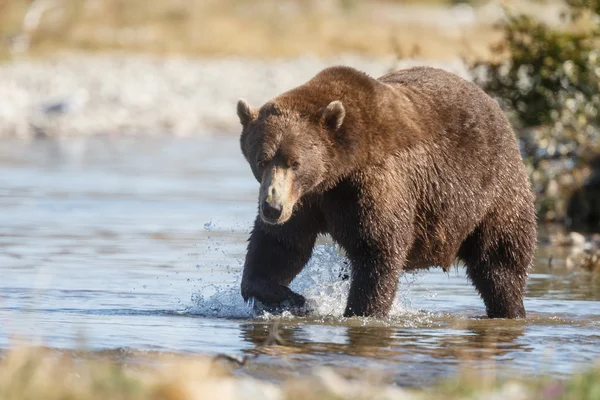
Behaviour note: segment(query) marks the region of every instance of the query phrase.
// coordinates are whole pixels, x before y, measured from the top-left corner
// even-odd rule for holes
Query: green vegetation
[[[86,353],[69,353],[37,348],[25,348],[5,353],[0,362],[0,400],[91,400],[110,399],[133,400],[152,399],[177,400],[215,398],[226,400],[236,398],[243,394],[246,399],[252,392],[258,398],[301,399],[340,399],[344,398],[363,399],[392,398],[419,399],[473,399],[478,398],[563,399],[591,400],[600,398],[600,368],[591,369],[574,375],[565,380],[543,378],[499,380],[493,377],[467,372],[457,378],[447,380],[437,387],[426,390],[403,390],[383,383],[347,381],[330,370],[319,370],[313,377],[293,378],[281,385],[277,385],[233,375],[228,365],[207,358],[146,355],[146,362],[129,366],[114,358]]]
[[[511,15],[503,28],[504,40],[493,49],[501,61],[477,63],[474,68],[481,68],[484,72],[478,81],[485,90],[498,99],[502,107],[508,111],[518,132],[527,161],[531,168],[531,176],[538,195],[538,210],[540,218],[550,220],[564,218],[569,194],[590,174],[589,165],[592,158],[596,157],[600,149],[600,26],[600,3],[596,0],[569,0],[570,9],[563,17],[563,27],[550,27],[530,17],[519,15]]]

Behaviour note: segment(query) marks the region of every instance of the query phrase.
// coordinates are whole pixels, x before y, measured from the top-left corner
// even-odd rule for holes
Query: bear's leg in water
[[[344,248],[351,265],[351,284],[344,316],[387,317],[395,299],[399,278],[405,263],[407,254],[412,242],[412,222],[413,214],[410,205],[400,204],[396,207],[380,207],[391,203],[381,201],[381,193],[386,193],[391,198],[398,198],[397,192],[403,191],[403,186],[398,185],[398,178],[388,180],[385,172],[377,173],[375,182],[361,182],[361,185],[355,184],[339,185],[331,194],[332,202],[326,214],[333,239]],[[345,200],[343,210],[338,207],[339,199]]]
[[[521,207],[522,211],[510,216],[502,213],[491,213],[465,241],[461,247],[459,256],[466,264],[468,276],[484,301],[489,318],[524,318],[526,314],[523,302],[526,283],[535,248],[536,238],[536,228],[535,215],[530,204],[526,204]]]
[[[387,316],[393,304],[401,271],[394,261],[377,258],[366,259],[368,257],[360,257],[362,258],[353,260],[352,279],[347,305],[344,314],[345,317],[357,316],[374,317],[382,318]]]
[[[392,236],[385,238],[390,240],[385,240],[381,238],[371,238],[363,236],[356,245],[348,248],[347,253],[351,263],[351,286],[344,316],[387,317],[394,301],[399,279],[406,257],[406,245]],[[375,229],[367,229],[368,232],[380,232]]]
[[[250,237],[244,268],[241,286],[242,297],[247,301],[253,298],[267,306],[296,307],[302,307],[305,303],[304,297],[292,291],[288,286],[292,281],[302,270],[310,258],[318,233],[305,226],[300,229],[293,220],[283,225],[266,225],[258,216]]]

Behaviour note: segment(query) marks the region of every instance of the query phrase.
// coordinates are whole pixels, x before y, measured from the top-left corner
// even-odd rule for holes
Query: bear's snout
[[[292,211],[295,201],[292,191],[293,181],[293,175],[289,169],[275,166],[264,172],[260,192],[259,203],[260,215],[264,222],[271,224],[280,224],[285,222],[291,217]]]
[[[264,201],[261,206],[262,212],[263,217],[268,220],[274,222],[279,219],[281,215],[283,210],[283,206],[281,202],[276,201],[272,202]]]

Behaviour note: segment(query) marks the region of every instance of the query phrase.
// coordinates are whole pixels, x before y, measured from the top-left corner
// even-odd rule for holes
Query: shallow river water
[[[292,286],[307,297],[316,311],[309,317],[254,315],[241,299],[238,288],[246,241],[256,211],[257,185],[242,157],[236,137],[218,137],[203,139],[74,139],[64,143],[0,141],[0,349],[25,341],[60,349],[76,348],[82,344],[96,351],[118,353],[120,357],[137,357],[147,351],[252,356],[237,372],[275,381],[322,366],[335,366],[347,376],[380,375],[402,386],[424,386],[456,373],[465,365],[505,373],[533,374],[538,373],[566,374],[600,360],[600,278],[584,272],[567,271],[562,250],[540,245],[528,286],[526,304],[528,319],[520,321],[487,320],[482,303],[460,267],[446,273],[436,269],[402,276],[393,313],[387,320],[341,319],[348,283],[337,279],[345,264],[340,252],[323,237],[311,261]],[[263,346],[275,322],[281,345]]]

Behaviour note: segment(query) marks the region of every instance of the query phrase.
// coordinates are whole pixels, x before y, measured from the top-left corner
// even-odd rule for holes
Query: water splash
[[[341,318],[345,309],[350,283],[350,279],[345,279],[349,273],[349,266],[348,261],[344,256],[338,246],[326,245],[317,245],[314,250],[312,257],[305,268],[291,284],[290,288],[306,297],[308,307],[312,310],[309,317],[316,318],[323,318],[330,317]],[[240,294],[241,272],[236,277],[234,283],[223,285],[216,285],[212,284],[201,287],[199,291],[192,296],[193,305],[186,311],[191,314],[217,318],[239,319],[256,318],[272,318],[272,315],[264,311],[256,312],[251,304],[246,304]],[[390,315],[391,319],[398,316],[405,316],[416,312],[408,304],[407,284],[403,284],[396,297]],[[293,317],[288,313],[284,313],[282,317]]]
[[[256,317],[252,305],[245,303],[240,294],[239,285],[239,278],[237,283],[229,285],[222,286],[215,290],[209,290],[217,285],[211,285],[201,288],[199,292],[192,295],[192,301],[194,304],[186,310],[187,313],[206,317],[236,319],[246,319]]]
[[[338,246],[324,245],[315,247],[312,257],[306,267],[290,285],[291,289],[305,296],[309,308],[313,310],[312,314],[316,316],[342,316],[344,311],[350,285],[350,279],[343,279],[349,272],[349,265],[347,260],[343,255]]]

